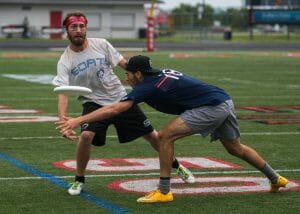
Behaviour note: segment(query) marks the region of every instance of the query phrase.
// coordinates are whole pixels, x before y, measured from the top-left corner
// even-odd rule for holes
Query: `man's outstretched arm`
[[[60,133],[63,134],[68,131],[74,129],[80,125],[86,123],[111,118],[127,110],[133,105],[133,101],[129,100],[126,100],[112,105],[106,106],[103,107],[92,112],[88,114],[84,115],[74,118],[69,118],[65,117],[64,120],[54,123],[57,125],[56,129],[60,129]]]

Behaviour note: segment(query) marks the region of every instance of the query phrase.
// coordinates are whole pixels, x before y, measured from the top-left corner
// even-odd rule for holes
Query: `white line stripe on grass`
[[[42,139],[63,139],[63,137],[59,136],[40,136],[34,137],[29,136],[25,137],[1,137],[0,140],[27,140]],[[117,135],[108,135],[110,136],[105,136],[108,138],[117,138]]]
[[[31,136],[27,136],[23,137],[2,137],[1,136],[0,141],[9,140],[23,140],[40,139],[64,139],[60,136],[35,136],[37,137]],[[256,134],[257,136],[264,135],[300,135],[300,132],[242,132],[241,135],[255,136]],[[117,138],[117,135],[109,135],[106,137],[111,138]],[[198,135],[200,134],[195,134]]]
[[[160,174],[158,173],[123,173],[119,174],[108,174],[90,175],[86,175],[84,176],[88,178],[107,177],[135,177],[152,176],[156,176]],[[261,173],[260,171],[254,170],[247,170],[242,171],[217,171],[197,172],[193,172],[194,175],[201,175],[220,174],[246,174],[257,173]],[[0,180],[26,180],[43,179],[40,177],[36,177],[32,176],[34,177],[0,177]],[[281,170],[275,170],[278,172],[300,172],[300,169],[283,169]],[[69,175],[71,176],[56,176],[54,177],[65,179],[70,178],[74,178],[74,175]]]

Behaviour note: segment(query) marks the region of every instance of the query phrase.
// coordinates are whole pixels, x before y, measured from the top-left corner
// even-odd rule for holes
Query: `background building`
[[[57,38],[61,38],[61,24],[63,19],[67,13],[75,11],[80,11],[86,14],[88,21],[88,36],[91,37],[128,38],[135,38],[139,36],[140,29],[145,28],[146,19],[144,9],[144,4],[152,2],[149,0],[66,0],[0,0],[0,25],[2,29],[0,37],[17,36],[18,33],[22,35],[21,31],[27,22],[28,30],[27,36],[30,37]]]

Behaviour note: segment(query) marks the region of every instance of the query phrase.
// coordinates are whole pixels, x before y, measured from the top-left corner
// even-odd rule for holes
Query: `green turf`
[[[217,85],[230,93],[237,107],[238,115],[252,114],[259,115],[267,114],[243,110],[242,107],[255,105],[270,106],[281,106],[300,105],[300,58],[286,56],[285,50],[281,52],[268,52],[270,56],[262,56],[254,52],[184,52],[194,57],[174,59],[169,57],[170,52],[141,53],[151,55],[154,67],[167,67],[181,71],[208,82]],[[109,183],[124,179],[137,179],[142,177],[109,177],[101,177],[87,178],[86,190],[95,196],[106,200],[133,213],[253,213],[300,213],[300,191],[292,191],[276,194],[264,193],[176,196],[174,202],[163,204],[139,204],[134,201],[141,195],[130,193],[119,192],[106,188]],[[65,190],[53,184],[41,179],[15,179],[23,177],[34,177],[33,175],[5,161],[0,159],[0,213],[12,214],[17,213],[109,213],[104,209],[79,197],[70,197]],[[57,168],[52,165],[54,161],[74,159],[75,151],[75,143],[59,137],[58,133],[52,121],[40,123],[0,123],[0,152],[43,172],[57,176],[72,176],[74,172]],[[0,105],[5,105],[15,109],[39,109],[43,111],[42,115],[56,116],[56,98],[50,85],[45,85],[6,78],[1,74],[55,74],[58,56],[47,56],[47,52],[36,53],[47,57],[30,57],[19,58],[7,57],[6,54],[15,52],[0,52],[0,62],[1,66],[0,79]],[[276,170],[289,170],[281,174],[295,180],[300,180],[299,164],[300,160],[299,124],[281,125],[266,125],[250,120],[239,120],[242,136],[242,142],[256,149]],[[176,156],[197,157],[207,156],[238,164],[244,168],[236,170],[256,170],[247,164],[227,154],[219,143],[209,143],[209,139],[204,139],[198,136],[191,136],[180,140],[175,144]],[[119,145],[116,138],[108,138],[107,146],[93,149],[92,158],[130,158],[157,157],[157,155],[143,139],[138,139],[131,143],[124,145]],[[159,113],[153,114],[154,110],[144,104],[140,104],[156,129],[160,128],[174,116]],[[75,100],[70,101],[70,113],[77,116],[81,110],[80,104]],[[289,110],[270,114],[299,115],[300,110]],[[119,69],[115,70],[122,79],[125,74]],[[115,130],[109,129],[108,135],[115,135]],[[99,175],[99,172],[88,172],[87,175]],[[252,173],[251,176],[263,176],[258,173]],[[73,178],[64,178],[68,183]],[[103,174],[117,174],[111,171]],[[247,176],[244,174],[233,174],[240,176]],[[123,53],[126,55],[139,53]],[[48,135],[56,138],[46,138]],[[202,170],[192,170],[197,173]],[[158,175],[151,175],[155,179]],[[279,134],[284,132],[292,134]]]

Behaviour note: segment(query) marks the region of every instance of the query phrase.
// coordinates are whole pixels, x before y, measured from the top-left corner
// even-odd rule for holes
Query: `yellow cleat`
[[[275,193],[278,192],[280,187],[286,187],[287,183],[288,183],[288,179],[284,178],[286,177],[280,176],[279,176],[276,182],[277,183],[271,183],[270,186],[270,191],[271,193]]]
[[[159,202],[161,203],[173,201],[173,195],[171,191],[166,194],[161,193],[160,190],[155,190],[153,191],[152,191],[145,196],[137,199],[137,202],[146,203],[155,203]]]

